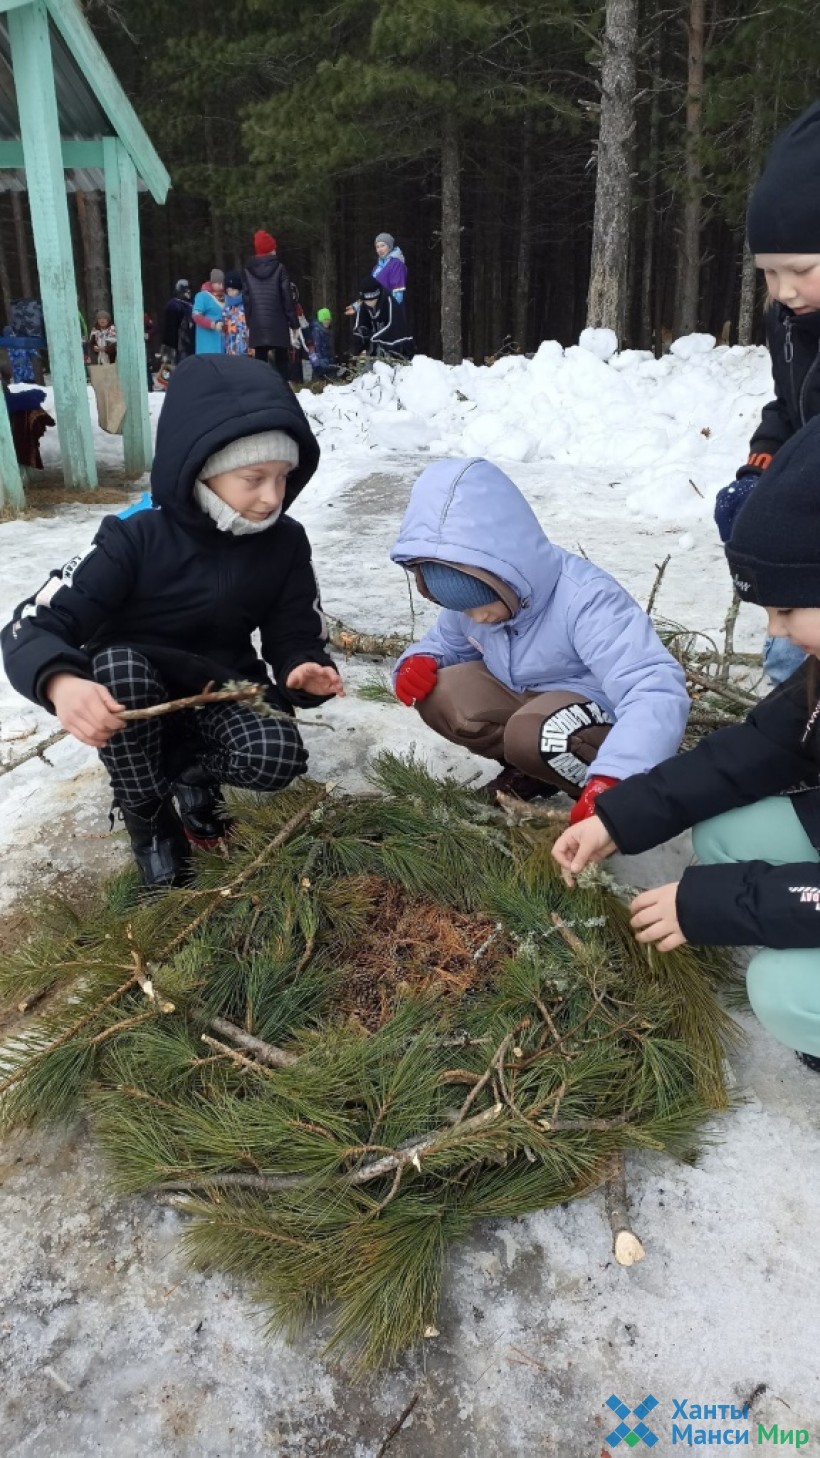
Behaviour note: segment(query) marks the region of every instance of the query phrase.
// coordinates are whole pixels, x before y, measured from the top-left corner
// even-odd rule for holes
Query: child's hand
[[[308,662],[297,666],[290,673],[286,681],[286,688],[321,696],[345,696],[344,684],[335,668]]]
[[[574,886],[576,876],[587,864],[599,862],[617,851],[617,846],[610,836],[603,822],[596,814],[576,824],[569,826],[555,842],[552,853],[561,868],[564,881],[570,887]]]
[[[124,711],[125,706],[119,704],[103,685],[66,673],[58,673],[48,680],[45,691],[53,706],[58,719],[65,730],[86,745],[98,749],[104,747],[113,734],[124,727],[124,722],[118,715]]]
[[[643,892],[633,900],[629,909],[632,913],[631,924],[637,940],[642,943],[657,943],[659,951],[669,952],[687,943],[678,921],[676,901],[679,883],[669,883],[661,887]]]
[[[420,654],[410,656],[399,667],[395,681],[395,693],[399,700],[407,706],[413,706],[427,698],[436,686],[438,675],[438,661],[430,655]]]

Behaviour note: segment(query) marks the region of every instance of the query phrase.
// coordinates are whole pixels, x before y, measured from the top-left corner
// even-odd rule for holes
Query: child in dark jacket
[[[820,641],[820,417],[784,445],[739,514],[725,552],[740,598],[766,607],[771,634],[789,641],[810,656],[804,669],[755,707],[744,723],[718,731],[689,752],[600,795],[594,817],[565,831],[553,849],[569,885],[584,866],[620,850],[630,854],[650,849],[692,826],[698,865],[686,870],[681,881],[642,893],[631,905],[636,938],[666,952],[683,944],[763,946],[749,964],[747,980],[751,1006],[767,1029],[820,1070],[820,701],[817,675]]]
[[[715,519],[723,542],[728,541],[738,511],[782,446],[820,410],[820,200],[816,180],[820,166],[820,103],[816,103],[777,139],[751,199],[747,222],[748,241],[758,267],[764,271],[771,303],[766,312],[766,331],[775,387],[775,399],[764,407],[761,421],[751,440],[749,456],[732,484],[722,489],[716,498]],[[786,640],[768,637],[764,657],[767,672],[774,683],[780,683],[801,665],[803,654]]]
[[[8,679],[21,694],[53,711],[67,731],[100,751],[145,884],[172,885],[184,876],[188,844],[214,844],[225,829],[214,812],[221,784],[275,791],[306,771],[307,755],[292,717],[294,706],[310,708],[345,690],[325,647],[327,635],[305,530],[285,513],[317,469],[319,448],[294,394],[262,363],[246,357],[199,356],[181,362],[171,378],[159,426],[151,484],[155,509],[104,519],[88,552],[70,561],[20,606],[1,635]],[[264,684],[266,701],[282,716],[264,717],[247,704],[223,703],[123,725],[122,708],[143,708],[237,678]],[[263,659],[251,640],[259,628]]]

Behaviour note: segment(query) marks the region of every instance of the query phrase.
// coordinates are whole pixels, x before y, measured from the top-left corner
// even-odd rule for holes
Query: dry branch
[[[614,1256],[619,1265],[630,1266],[642,1260],[645,1255],[643,1244],[630,1225],[625,1173],[625,1161],[623,1153],[619,1153],[613,1158],[611,1171],[605,1186],[605,1206],[612,1234]]]
[[[118,712],[118,717],[128,721],[149,719],[190,708],[195,708],[210,704],[228,702],[252,702],[258,700],[265,694],[266,684],[248,682],[216,690],[211,679],[201,692],[143,708],[127,709]]]
[[[239,1028],[225,1019],[219,1017],[212,1020],[210,1026],[223,1037],[254,1054],[257,1061],[270,1067],[280,1068],[290,1066],[298,1061],[297,1055],[275,1046]]]
[[[343,622],[336,620],[331,623],[330,646],[347,655],[360,655],[372,657],[395,658],[401,655],[411,640],[400,634],[392,634],[382,635],[359,632],[346,626]]]
[[[45,751],[67,736],[67,731],[60,729],[44,740],[39,741],[36,745],[7,764],[0,766],[0,777],[16,769],[25,763],[36,757],[43,758]],[[44,763],[51,763],[45,759]]]
[[[648,616],[652,615],[662,582],[671,559],[671,553],[667,555],[660,564],[656,564],[656,576],[653,583],[647,603],[646,612]]]
[[[531,802],[518,799],[501,791],[496,791],[496,801],[512,825],[530,820],[550,822],[554,824],[568,822],[569,812],[544,806],[538,806]]]

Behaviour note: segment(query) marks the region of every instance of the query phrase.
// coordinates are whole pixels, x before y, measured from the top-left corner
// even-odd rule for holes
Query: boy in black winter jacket
[[[750,442],[749,455],[733,483],[718,492],[715,505],[715,519],[723,542],[730,538],[735,517],[782,446],[820,411],[820,194],[816,181],[820,164],[820,103],[815,104],[779,136],[751,198],[747,222],[748,241],[758,268],[764,272],[771,301],[765,319],[776,397],[763,408],[761,421]],[[782,640],[768,638],[764,654],[765,669],[774,683],[782,682],[800,665],[801,653]]]
[[[817,659],[820,645],[820,417],[786,443],[739,514],[726,554],[739,596],[767,607],[770,632],[795,644],[809,656],[807,664],[752,711],[744,723],[718,731],[689,752],[626,781],[598,797],[595,816],[566,830],[553,849],[569,885],[584,866],[620,850],[631,854],[652,848],[691,826],[698,865],[686,870],[681,881],[642,893],[631,905],[636,938],[668,952],[688,941],[700,945],[756,945],[765,948],[750,960],[747,977],[750,1001],[758,1017],[779,1040],[798,1050],[809,1065],[820,1070],[820,703]]]
[[[317,469],[320,450],[295,396],[265,364],[247,357],[200,356],[183,361],[172,376],[161,417],[151,481],[154,510],[104,519],[88,552],[70,561],[19,607],[1,635],[8,679],[19,692],[56,713],[64,729],[100,751],[145,884],[173,884],[183,875],[190,842],[213,845],[224,829],[214,812],[221,783],[265,791],[281,788],[306,770],[307,755],[292,717],[293,706],[312,707],[345,690],[325,647],[327,635],[305,530],[284,514]],[[263,717],[247,704],[223,703],[123,725],[120,710],[148,706],[242,678],[266,685],[266,700],[285,716]],[[255,651],[251,635],[259,629],[264,662]]]

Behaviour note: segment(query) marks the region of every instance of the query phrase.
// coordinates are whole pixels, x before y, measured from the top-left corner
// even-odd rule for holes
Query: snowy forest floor
[[[741,1405],[754,1393],[751,1424],[807,1430],[820,1446],[819,1317],[815,1275],[820,1210],[820,1081],[742,1014],[747,1040],[734,1065],[740,1107],[713,1124],[712,1141],[695,1167],[649,1156],[630,1162],[633,1221],[646,1246],[646,1260],[629,1270],[615,1265],[600,1197],[527,1218],[486,1226],[451,1252],[437,1337],[393,1371],[358,1387],[322,1353],[322,1326],[311,1329],[293,1346],[264,1338],[263,1321],[240,1283],[186,1271],[178,1243],[182,1217],[145,1199],[112,1198],[103,1162],[81,1127],[15,1136],[0,1147],[2,1387],[0,1448],[3,1458],[165,1458],[376,1458],[396,1420],[417,1392],[415,1410],[389,1445],[389,1458],[509,1458],[527,1455],[598,1458],[616,1421],[603,1403],[614,1392],[632,1407],[650,1392],[660,1401],[648,1424],[659,1435],[658,1454],[671,1452],[673,1403]],[[729,600],[729,581],[708,510],[690,491],[658,512],[626,503],[636,475],[573,462],[499,460],[529,497],[547,531],[570,550],[581,547],[645,603],[660,560],[672,554],[658,604],[663,616],[719,634]],[[405,579],[386,559],[413,480],[430,458],[423,447],[337,439],[295,511],[310,533],[327,612],[364,631],[410,631],[411,611]],[[11,936],[21,903],[42,888],[82,889],[124,859],[123,837],[108,831],[108,795],[95,756],[74,741],[64,741],[0,779],[0,911]],[[336,730],[307,729],[313,776],[361,789],[368,760],[381,749],[417,750],[435,771],[469,775],[477,761],[432,736],[409,710],[356,697],[355,689],[379,669],[360,662],[341,665],[350,696],[322,710]],[[90,540],[102,508],[71,503],[51,516],[0,524],[0,614],[5,622],[11,607]],[[17,698],[0,678],[0,761],[12,760],[55,729],[52,718]],[[637,885],[678,878],[690,852],[683,839],[626,865],[624,874]],[[747,650],[759,643],[762,614],[743,609],[736,644]],[[738,450],[747,424],[740,409],[732,425]],[[415,601],[417,634],[434,610]]]

